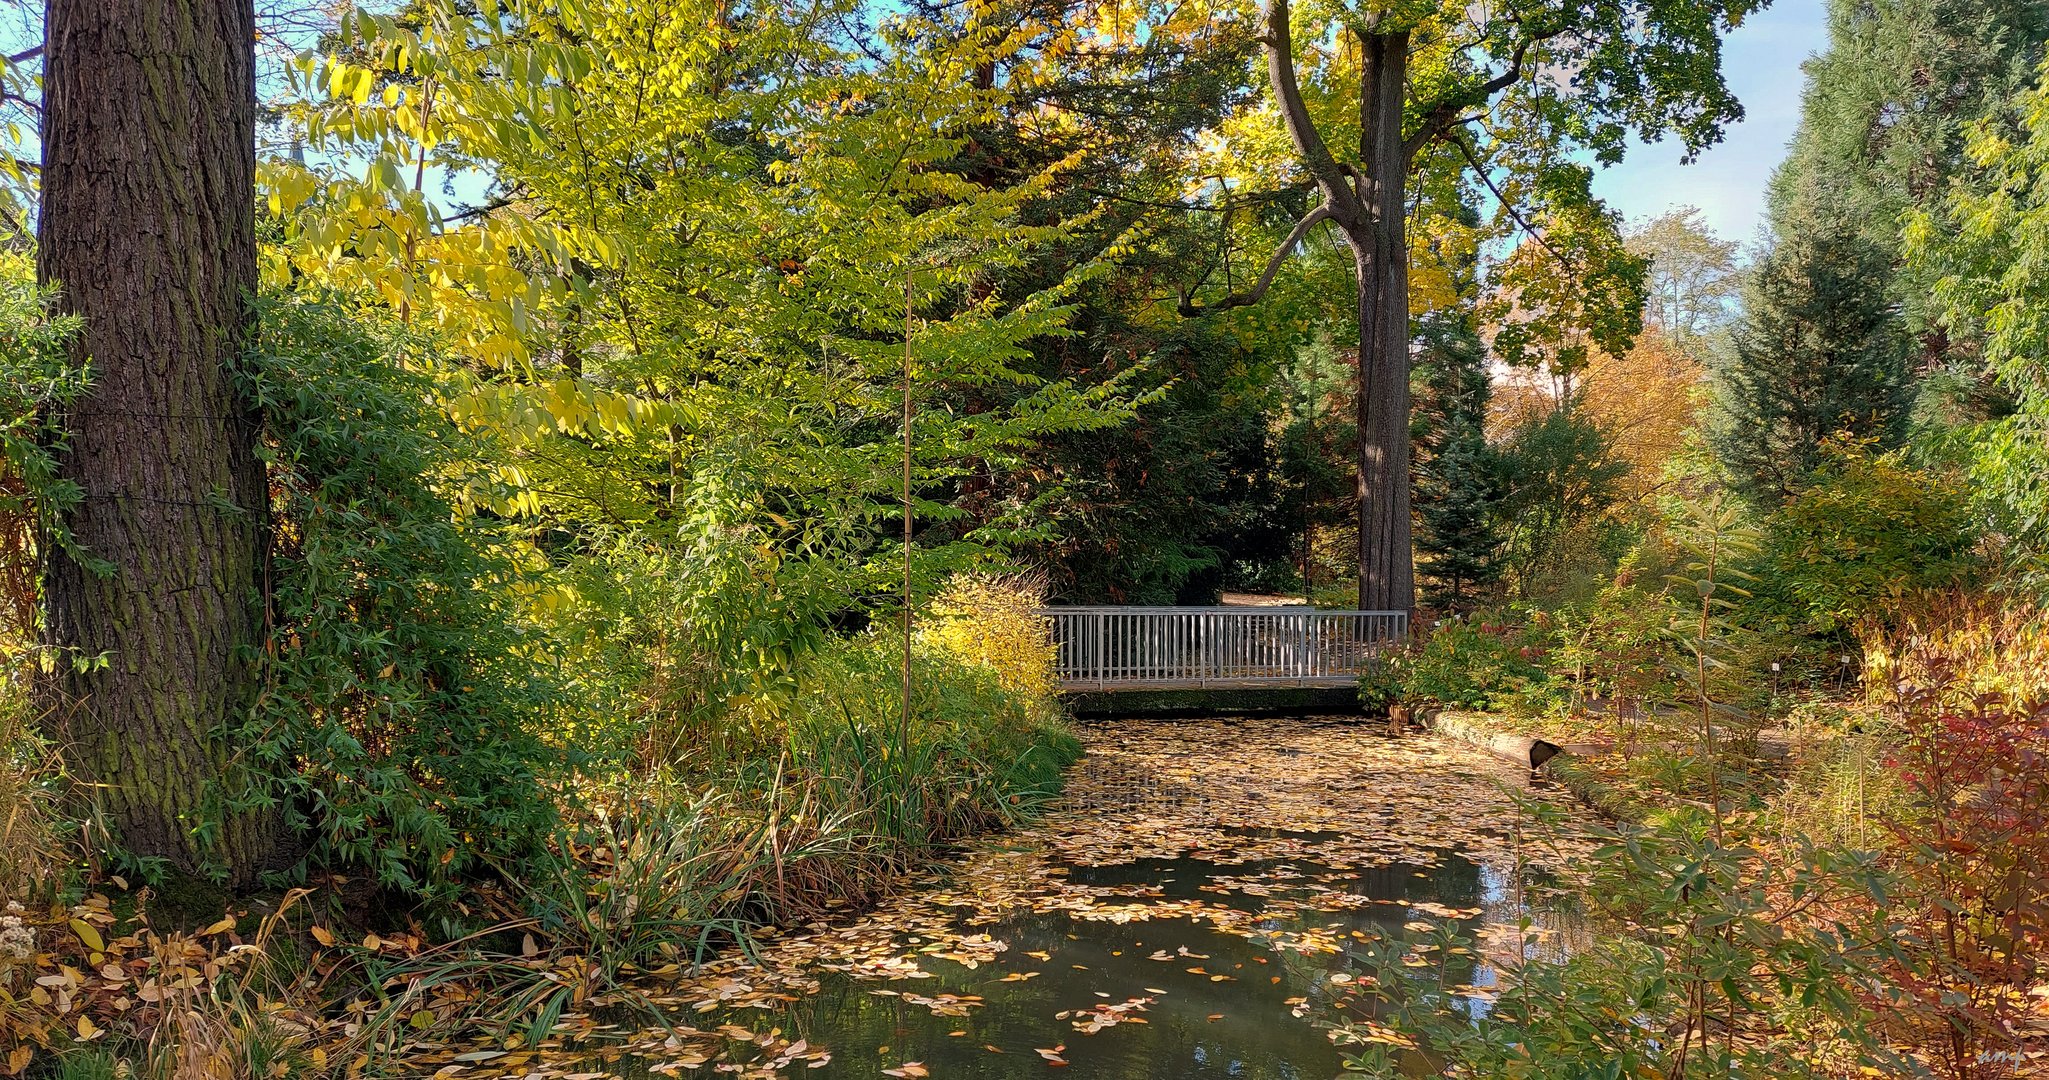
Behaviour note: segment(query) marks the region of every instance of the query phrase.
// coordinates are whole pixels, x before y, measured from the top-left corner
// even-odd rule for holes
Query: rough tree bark
[[[1255,303],[1265,294],[1282,262],[1316,224],[1327,222],[1339,230],[1354,260],[1358,329],[1357,394],[1358,604],[1362,609],[1408,611],[1415,606],[1409,468],[1409,340],[1405,223],[1406,179],[1413,152],[1403,144],[1403,111],[1409,35],[1403,30],[1376,33],[1371,23],[1356,35],[1363,52],[1360,99],[1361,139],[1358,167],[1336,159],[1308,115],[1295,73],[1288,0],[1268,0],[1263,9],[1263,43],[1271,86],[1289,135],[1320,196],[1319,204],[1296,225],[1252,288],[1203,307],[1183,295],[1182,315]]]
[[[1360,35],[1363,56],[1360,102],[1362,172],[1357,176],[1360,211],[1356,227],[1345,231],[1357,271],[1359,339],[1357,384],[1359,564],[1357,601],[1362,609],[1410,611],[1415,605],[1411,511],[1410,346],[1405,196],[1410,157],[1404,152],[1402,129],[1409,39],[1407,32]]]
[[[1358,603],[1362,609],[1414,611],[1415,597],[1410,494],[1410,333],[1407,272],[1406,193],[1408,176],[1419,150],[1478,117],[1473,111],[1522,77],[1525,56],[1542,37],[1521,40],[1502,73],[1427,104],[1412,131],[1405,128],[1410,31],[1381,12],[1370,13],[1352,33],[1360,51],[1359,113],[1361,136],[1356,165],[1338,160],[1320,134],[1304,102],[1297,79],[1291,35],[1289,0],[1264,0],[1261,39],[1274,98],[1297,155],[1318,191],[1319,204],[1299,221],[1250,288],[1200,306],[1184,291],[1179,310],[1185,316],[1255,303],[1264,296],[1282,264],[1315,225],[1327,223],[1338,229],[1354,259],[1359,340],[1357,365]]]
[[[65,521],[78,545],[114,570],[98,576],[52,544],[44,544],[45,644],[60,650],[53,671],[37,687],[38,703],[57,723],[70,764],[129,851],[189,873],[225,866],[233,885],[249,884],[281,852],[282,824],[274,813],[225,816],[211,846],[194,837],[205,800],[227,780],[232,755],[215,730],[248,705],[255,683],[249,656],[260,643],[268,534],[266,476],[256,454],[257,416],[235,389],[229,364],[247,339],[257,270],[254,230],[254,21],[252,0],[50,0],[46,8],[44,154],[37,272],[84,321],[72,354],[92,367],[93,389],[63,418],[72,439],[62,470],[85,494]],[[101,656],[104,667],[71,663]]]

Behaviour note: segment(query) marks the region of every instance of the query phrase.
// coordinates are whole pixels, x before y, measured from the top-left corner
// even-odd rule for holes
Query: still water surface
[[[1528,790],[1530,778],[1475,750],[1421,735],[1398,740],[1361,728],[1296,720],[1118,723],[1089,728],[1090,753],[1070,782],[1070,797],[1039,823],[999,842],[1001,875],[988,847],[957,864],[940,905],[885,921],[896,944],[929,978],[876,978],[871,971],[822,972],[815,992],[745,1021],[832,1051],[824,1063],[797,1062],[787,1074],[831,1078],[909,1076],[1083,1080],[1320,1080],[1342,1074],[1342,1055],[1316,1021],[1354,971],[1357,946],[1431,913],[1473,929],[1530,918],[1576,934],[1570,903],[1553,884],[1558,867],[1528,866],[1510,790]],[[971,964],[934,955],[946,933],[987,935],[1000,945]],[[1471,955],[1450,958],[1452,982],[1493,985],[1492,968]],[[1085,1033],[1091,1009],[1118,1006],[1121,1021]],[[969,1003],[937,1012],[926,1002],[945,993]],[[637,1076],[630,1058],[609,1068]]]

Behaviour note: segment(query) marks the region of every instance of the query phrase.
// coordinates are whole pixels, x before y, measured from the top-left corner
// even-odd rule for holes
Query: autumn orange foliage
[[[1582,406],[1611,436],[1615,454],[1633,466],[1623,482],[1632,497],[1640,500],[1654,493],[1664,482],[1665,466],[1683,449],[1689,430],[1694,427],[1704,402],[1704,367],[1699,358],[1677,347],[1671,340],[1655,332],[1646,332],[1628,353],[1620,357],[1597,351],[1590,359],[1582,379]]]

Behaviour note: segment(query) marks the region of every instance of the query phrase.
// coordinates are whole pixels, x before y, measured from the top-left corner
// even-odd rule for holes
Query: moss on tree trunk
[[[49,0],[46,18],[44,153],[38,272],[84,320],[72,352],[90,365],[95,385],[62,419],[72,435],[62,474],[84,491],[65,521],[79,546],[114,569],[103,577],[45,543],[45,643],[63,651],[36,692],[88,797],[105,813],[126,849],[188,873],[225,866],[231,884],[246,884],[280,858],[282,831],[277,813],[227,814],[210,845],[194,834],[208,799],[227,792],[233,752],[214,733],[248,704],[255,687],[252,657],[260,644],[268,538],[266,474],[256,455],[258,415],[236,392],[230,364],[248,336],[255,284],[253,7],[249,0]],[[84,668],[68,661],[102,657],[105,663]]]

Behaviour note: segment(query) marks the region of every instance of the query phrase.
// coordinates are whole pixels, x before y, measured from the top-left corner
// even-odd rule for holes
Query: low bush
[[[1610,712],[1621,719],[1643,715],[1651,706],[1673,700],[1679,689],[1672,672],[1671,625],[1682,613],[1660,588],[1644,588],[1634,566],[1628,563],[1587,605],[1558,612],[1555,633],[1556,647],[1550,658],[1554,673],[1569,678],[1575,705]]]
[[[0,680],[0,904],[16,902],[46,906],[61,899],[70,888],[77,860],[70,847],[76,825],[67,818],[60,803],[63,769],[54,749],[25,724],[26,707],[21,701],[9,699]]]
[[[1739,819],[1716,825],[1699,812],[1654,814],[1649,828],[1612,832],[1591,859],[1592,877],[1581,890],[1598,918],[1640,928],[1638,933],[1605,935],[1556,959],[1529,924],[1481,942],[1448,920],[1430,927],[1420,923],[1350,950],[1357,971],[1332,988],[1333,1010],[1325,1021],[1354,1071],[1391,1078],[1411,1075],[1420,1051],[1432,1057],[1431,1075],[1471,1077],[1668,1077],[1914,1075],[1913,1062],[1885,1044],[1866,991],[1889,956],[1882,908],[1889,881],[1869,857],[1837,855],[1778,836],[1768,842]],[[1486,989],[1464,984],[1470,970],[1453,958],[1484,954],[1501,972]]]
[[[1977,563],[1972,551],[1979,535],[1967,491],[1954,479],[1907,464],[1902,452],[1874,453],[1861,444],[1838,442],[1826,448],[1820,474],[1766,518],[1763,547],[1773,589],[1788,596],[1814,632],[1854,629],[1868,622],[1886,623],[1911,594],[1958,583]]]
[[[1919,594],[1902,603],[1891,628],[1865,638],[1863,677],[1881,698],[1900,685],[1941,686],[1961,700],[1990,693],[2010,702],[2049,700],[2049,612],[2038,597],[1953,589]]]
[[[938,846],[1018,819],[1058,791],[1062,771],[1081,751],[1050,694],[1013,690],[998,669],[922,643],[914,646],[909,714],[904,711],[901,638],[885,629],[830,643],[801,661],[790,692],[737,703],[734,719],[753,730],[779,732],[769,751],[672,770],[593,796],[598,809],[565,825],[544,868],[523,882],[527,910],[555,945],[589,957],[608,979],[622,972],[695,959],[709,948],[730,943],[760,925],[800,922],[877,896],[896,876],[930,858]]]
[[[1548,650],[1546,632],[1534,622],[1519,626],[1480,613],[1468,619],[1449,619],[1436,626],[1420,644],[1391,652],[1382,668],[1368,675],[1362,683],[1362,693],[1392,701],[1439,704],[1451,707],[1545,712],[1553,704],[1544,661]]]
[[[1898,956],[1885,1003],[1899,1023],[1918,1026],[1916,1042],[1934,1048],[1946,1074],[1960,1079],[1993,1074],[1987,1063],[2019,1060],[2019,1022],[2029,1015],[2026,994],[2049,974],[2049,699],[2011,701],[1988,693],[1963,701],[1939,660],[1932,660],[1930,681],[1897,690],[1901,743],[1890,761],[1911,801],[1888,822],[1903,874],[1893,902],[1899,915]]]
[[[966,663],[981,665],[994,673],[1000,686],[1028,699],[1045,700],[1058,692],[1057,654],[1050,638],[1051,622],[1038,612],[1046,602],[1046,585],[1038,579],[1021,576],[960,575],[951,580],[932,602],[917,634],[924,645],[949,654]]]
[[[1790,760],[1782,786],[1768,797],[1768,809],[1782,830],[1809,836],[1817,844],[1839,850],[1878,850],[1887,845],[1889,823],[1907,811],[1910,795],[1891,762],[1901,731],[1887,711],[1873,708],[1848,708],[1817,701],[1795,707],[1785,719],[1789,740]]]

